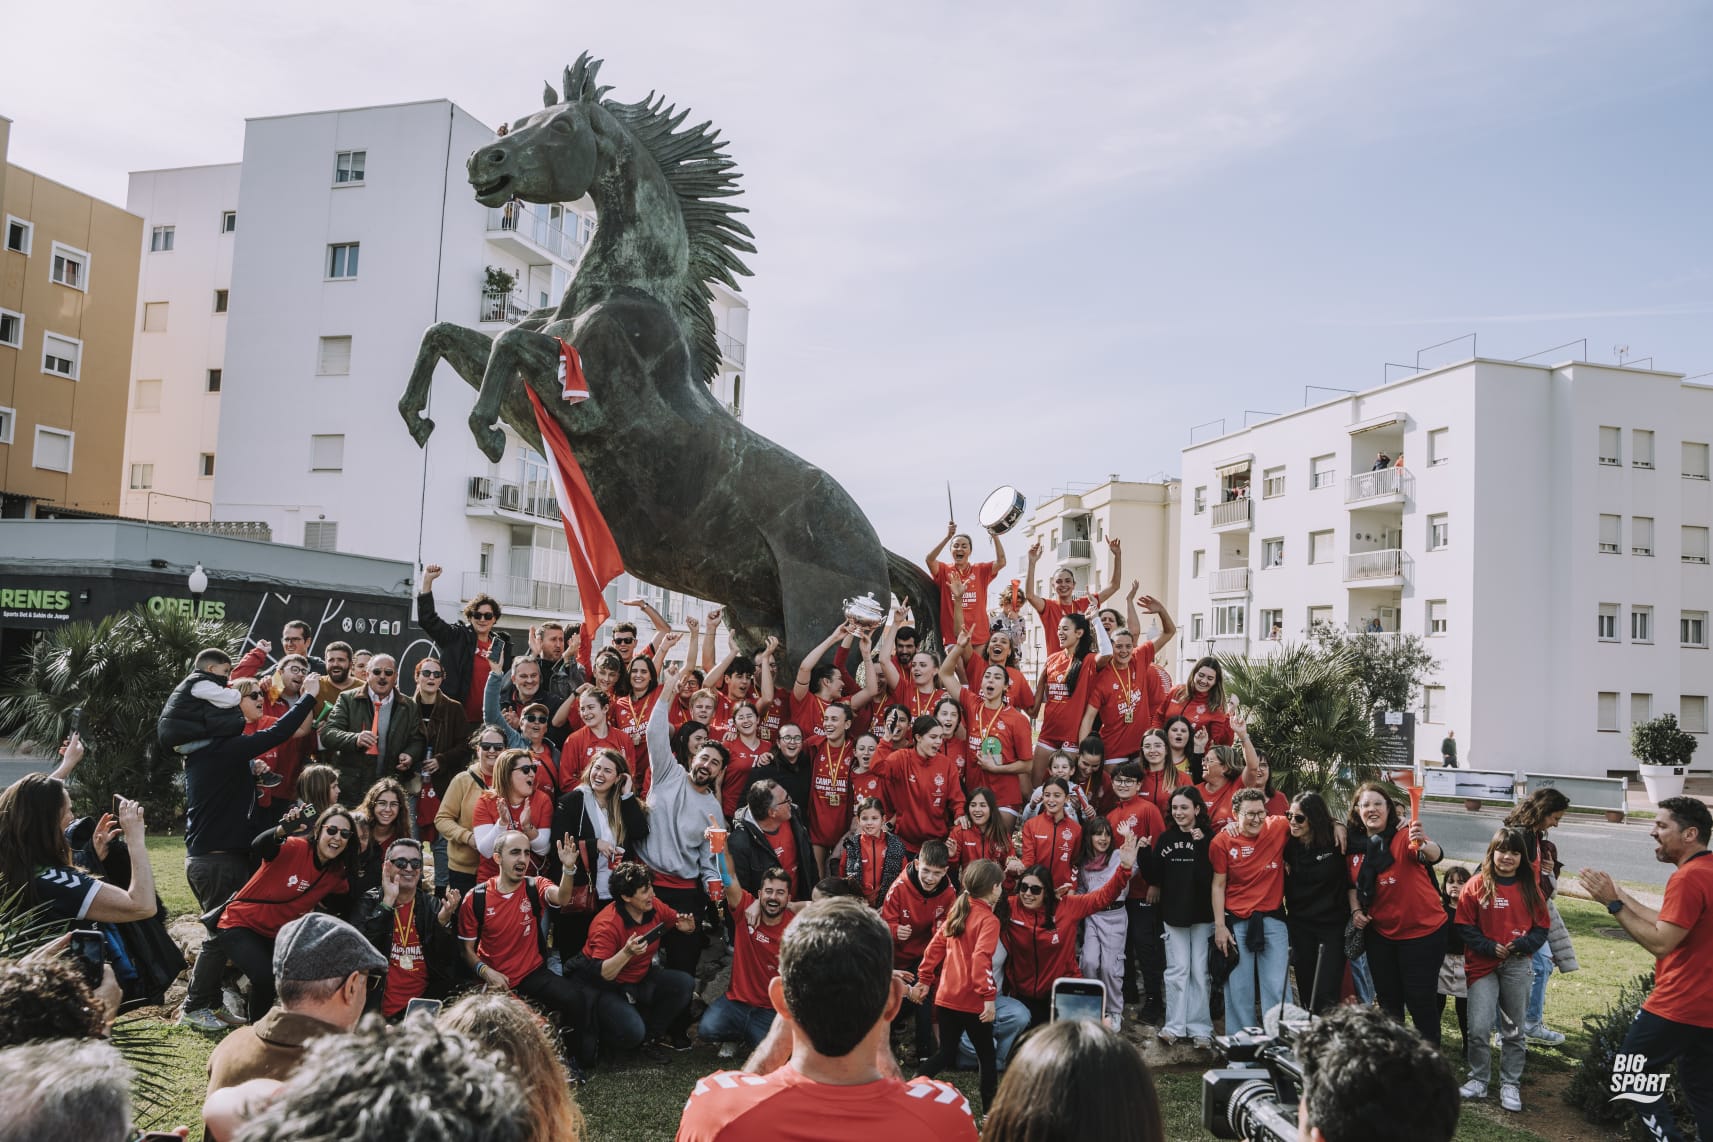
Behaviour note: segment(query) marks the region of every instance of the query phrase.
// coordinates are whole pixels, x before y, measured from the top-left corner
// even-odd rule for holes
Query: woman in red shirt
[[[578,693],[578,711],[583,726],[570,735],[561,754],[561,779],[557,793],[565,793],[575,788],[589,762],[607,749],[622,755],[630,772],[638,772],[638,761],[634,744],[629,733],[610,722],[611,700],[606,693],[591,685],[585,685]]]
[[[969,793],[965,811],[967,824],[953,828],[946,842],[953,870],[966,868],[983,859],[999,862],[1006,869],[1008,890],[1015,885],[1016,878],[1023,870],[1024,864],[1014,853],[1012,834],[1007,818],[1002,814],[995,792],[986,786],[979,786]]]
[[[979,1064],[982,1108],[991,1104],[999,1084],[993,1028],[998,991],[993,972],[993,958],[999,944],[1001,923],[994,911],[1003,894],[1003,871],[995,861],[979,860],[965,872],[962,891],[930,941],[909,996],[916,1003],[924,1003],[943,971],[943,979],[934,1000],[939,1023],[939,1049],[919,1070],[929,1079],[956,1063],[963,1036],[968,1034]]]
[[[1005,699],[1008,704],[1021,710],[1027,710],[1034,705],[1034,692],[1022,670],[1018,668],[1018,652],[1008,633],[995,629],[978,652],[978,662],[984,669],[986,665],[998,665],[1006,673]],[[977,680],[972,677],[971,684],[975,685]]]
[[[655,705],[661,698],[657,669],[651,656],[639,655],[633,658],[629,668],[629,686],[625,694],[617,697],[610,703],[608,712],[610,720],[630,738],[638,772],[647,773],[646,725]],[[572,778],[567,764],[567,781]]]
[[[1271,777],[1270,763],[1266,757],[1258,754],[1255,765],[1245,773],[1242,780],[1244,787],[1261,791],[1264,795],[1268,816],[1286,816],[1288,812],[1288,802],[1284,795],[1274,789]]]
[[[933,715],[945,731],[945,743],[941,752],[957,766],[960,783],[967,789],[969,785],[968,774],[971,758],[967,732],[962,727],[963,708],[958,699],[953,697],[944,697],[937,702],[933,711]]]
[[[478,883],[498,876],[499,869],[493,855],[501,838],[508,832],[519,831],[529,838],[532,857],[530,875],[537,875],[548,851],[554,803],[546,791],[537,787],[538,763],[526,751],[513,749],[503,752],[495,765],[492,786],[481,793],[476,803],[472,820],[473,845],[481,858],[477,874]]]
[[[1226,696],[1223,684],[1223,671],[1216,657],[1208,656],[1197,661],[1186,684],[1176,687],[1170,694],[1165,707],[1165,716],[1182,715],[1197,729],[1206,728],[1213,744],[1227,745],[1232,743],[1232,731],[1226,711]]]
[[[1033,757],[1035,784],[1045,773],[1052,754],[1060,749],[1075,755],[1080,740],[1078,735],[1097,671],[1094,634],[1088,617],[1078,614],[1067,614],[1058,623],[1058,636],[1065,649],[1057,651],[1047,659],[1036,687],[1036,711],[1040,717],[1040,730]]]
[[[1194,745],[1195,727],[1180,714],[1171,716],[1163,719],[1161,730],[1165,737],[1168,763],[1180,773],[1188,777],[1191,784],[1199,782],[1202,778],[1201,755],[1197,753]]]
[[[761,723],[755,704],[745,699],[732,708],[730,731],[721,740],[729,755],[729,761],[721,777],[722,808],[729,822],[741,804],[750,770],[759,764],[763,764],[773,746],[761,736]]]
[[[968,756],[965,773],[965,784],[987,786],[996,797],[999,806],[1014,820],[1020,816],[1024,798],[1021,784],[1031,767],[1031,732],[1027,714],[1021,708],[1007,704],[1005,669],[990,663],[982,671],[973,687],[963,687],[955,693],[962,706]]]
[[[1357,788],[1348,820],[1347,858],[1355,887],[1351,888],[1352,921],[1363,933],[1368,962],[1380,1006],[1401,1023],[1407,1011],[1422,1039],[1437,1046],[1440,1041],[1440,1016],[1437,995],[1438,971],[1444,955],[1447,918],[1427,867],[1443,859],[1442,848],[1427,838],[1419,820],[1404,822],[1397,806],[1377,782],[1365,782]]]
[[[272,1007],[275,995],[273,965],[274,940],[283,926],[315,909],[327,896],[345,893],[357,870],[356,822],[351,812],[336,804],[318,814],[307,837],[286,835],[297,824],[296,809],[290,810],[280,825],[257,836],[251,843],[251,854],[261,865],[226,906],[217,925],[220,948],[251,982],[250,1009],[258,1015]]]
[[[1159,729],[1151,729],[1144,734],[1141,745],[1141,753],[1144,771],[1139,791],[1140,795],[1151,802],[1161,813],[1163,820],[1169,818],[1171,797],[1176,788],[1192,784],[1189,775],[1170,764],[1170,755],[1165,732]]]

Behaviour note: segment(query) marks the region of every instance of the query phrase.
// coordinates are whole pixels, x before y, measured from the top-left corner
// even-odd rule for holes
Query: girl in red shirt
[[[968,737],[962,726],[963,707],[959,700],[953,697],[943,697],[937,702],[933,711],[934,716],[946,733],[945,742],[942,752],[957,766],[960,782],[965,788],[969,788],[969,773],[971,758]]]
[[[999,862],[1005,868],[1008,891],[1015,885],[1016,878],[1023,870],[1023,862],[1015,855],[1009,820],[1000,810],[997,797],[993,790],[985,786],[979,786],[969,793],[965,811],[967,825],[955,826],[946,840],[952,869],[967,868],[982,859]]]
[[[1165,707],[1165,716],[1182,715],[1197,729],[1206,728],[1213,744],[1226,745],[1232,743],[1232,731],[1226,711],[1226,696],[1223,685],[1223,671],[1216,657],[1208,656],[1199,660],[1191,671],[1188,682],[1175,688],[1171,693]]]
[[[878,909],[892,883],[902,873],[908,858],[902,842],[885,828],[885,815],[882,803],[876,798],[863,798],[856,803],[855,831],[843,839],[837,859],[837,875],[849,882],[873,908]]]
[[[1027,714],[1021,708],[1006,704],[1006,673],[1002,667],[990,663],[982,671],[974,686],[962,688],[956,695],[962,706],[968,753],[966,784],[986,786],[994,793],[1000,806],[1013,819],[1018,818],[1023,803],[1022,780],[1031,767],[1031,732]]]
[[[1504,826],[1493,835],[1478,873],[1462,887],[1454,919],[1463,942],[1468,996],[1468,1027],[1465,1038],[1470,1077],[1460,1093],[1471,1100],[1486,1097],[1491,1065],[1490,1037],[1496,1021],[1501,1023],[1500,1100],[1505,1110],[1522,1111],[1520,1085],[1526,1056],[1525,1015],[1533,973],[1531,956],[1546,940],[1550,923],[1544,895],[1529,861],[1529,837],[1525,829]]]
[[[1165,820],[1169,818],[1171,797],[1176,788],[1191,784],[1190,776],[1170,763],[1170,755],[1165,732],[1159,729],[1151,729],[1144,734],[1141,745],[1141,753],[1144,770],[1138,793],[1155,805]]]
[[[1446,938],[1446,917],[1427,867],[1443,859],[1442,848],[1427,838],[1419,819],[1405,823],[1398,807],[1377,782],[1366,782],[1358,787],[1347,823],[1347,857],[1352,873],[1352,922],[1363,931],[1367,958],[1380,1006],[1401,1023],[1407,1010],[1421,1038],[1437,1047],[1441,1039],[1437,981]]]
[[[1049,776],[1042,786],[1042,812],[1023,824],[1021,859],[1025,865],[1042,865],[1049,868],[1054,889],[1074,884],[1077,854],[1081,840],[1081,826],[1068,812],[1069,782],[1064,777]]]
[[[1074,754],[1078,748],[1079,732],[1097,671],[1094,635],[1088,617],[1078,614],[1067,614],[1059,621],[1058,636],[1065,648],[1048,657],[1037,685],[1036,711],[1040,717],[1040,730],[1034,754],[1034,776],[1037,783],[1045,774],[1053,752],[1062,749]]]
[[[944,972],[934,1003],[939,1021],[939,1049],[919,1070],[930,1079],[956,1062],[963,1036],[968,1035],[978,1060],[983,1110],[992,1103],[998,1085],[997,1062],[993,1030],[998,990],[993,971],[993,959],[999,943],[1001,923],[994,911],[1003,894],[1003,873],[996,861],[978,860],[964,874],[963,889],[930,942],[909,995],[914,1002],[923,1003]]]
[[[749,772],[756,765],[762,764],[773,746],[761,736],[761,723],[756,706],[748,700],[737,702],[732,711],[731,730],[721,740],[728,752],[729,760],[721,778],[722,808],[729,822],[742,802]]]
[[[570,735],[561,754],[561,780],[558,789],[549,793],[564,793],[575,789],[587,764],[605,750],[611,750],[624,757],[628,770],[637,772],[638,762],[635,746],[628,732],[610,722],[611,701],[605,693],[591,685],[584,685],[579,694],[577,707],[583,726]]]
[[[1018,654],[1009,634],[995,629],[978,652],[978,659],[969,666],[972,671],[978,665],[984,669],[988,665],[997,665],[1005,672],[1006,678],[1003,696],[1007,704],[1022,710],[1030,709],[1034,703],[1034,692],[1018,665]],[[971,685],[976,685],[979,681],[972,676]]]
[[[500,839],[508,832],[519,831],[529,838],[532,857],[529,875],[537,875],[548,849],[553,812],[552,798],[537,786],[538,764],[526,751],[513,749],[503,752],[495,766],[493,784],[477,798],[472,823],[473,844],[481,859],[477,872],[478,883],[497,876],[499,869],[493,855]]]
[[[1161,727],[1167,746],[1167,759],[1169,764],[1180,773],[1188,777],[1191,785],[1203,779],[1201,757],[1195,749],[1194,742],[1195,729],[1188,720],[1180,714],[1164,718]]]

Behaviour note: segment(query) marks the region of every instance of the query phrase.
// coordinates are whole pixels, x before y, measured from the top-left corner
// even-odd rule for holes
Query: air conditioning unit
[[[500,485],[499,502],[501,508],[514,511],[521,510],[521,491],[519,486],[514,484],[504,484]]]
[[[486,501],[492,497],[492,479],[487,477],[470,477],[469,482],[469,488],[468,495],[470,499],[475,500]]]

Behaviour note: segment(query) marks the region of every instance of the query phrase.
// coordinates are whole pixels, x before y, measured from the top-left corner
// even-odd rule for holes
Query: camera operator
[[[1299,1035],[1294,1049],[1302,1071],[1302,1094],[1298,1110],[1299,1142],[1361,1142],[1384,1137],[1394,1142],[1448,1142],[1456,1132],[1460,1103],[1456,1079],[1438,1050],[1381,1011],[1362,1006],[1341,1006]]]

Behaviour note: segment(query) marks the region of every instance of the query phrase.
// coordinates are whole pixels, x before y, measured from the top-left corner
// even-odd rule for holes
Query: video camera
[[[1290,1142],[1298,1137],[1298,1106],[1302,1094],[1303,1072],[1293,1050],[1298,1035],[1310,1025],[1306,1020],[1280,1022],[1278,1035],[1272,1037],[1260,1028],[1249,1028],[1214,1038],[1215,1048],[1225,1061],[1225,1066],[1209,1070],[1203,1074],[1201,1119],[1204,1128],[1218,1139],[1250,1139],[1259,1142]]]

